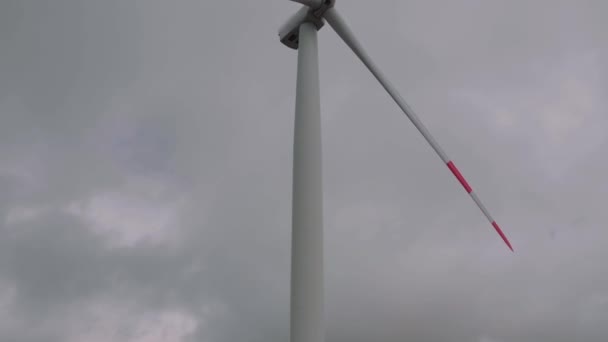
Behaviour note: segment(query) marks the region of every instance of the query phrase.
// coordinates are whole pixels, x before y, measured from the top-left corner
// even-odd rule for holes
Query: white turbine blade
[[[348,26],[339,14],[335,8],[330,8],[325,12],[324,17],[329,24],[366,66],[389,94],[419,131],[458,180],[498,233],[509,248],[513,251],[512,245],[483,204],[474,192],[460,172],[441,147],[436,141],[414,112],[401,96],[396,89],[388,80],[371,59]]]
[[[291,0],[291,1],[300,3],[304,5],[308,6],[312,8],[317,8],[321,6],[323,0]]]

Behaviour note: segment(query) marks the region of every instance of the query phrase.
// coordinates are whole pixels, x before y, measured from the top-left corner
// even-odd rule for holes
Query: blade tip
[[[507,246],[511,251],[512,252],[514,252],[514,250],[510,242],[502,230],[495,221],[491,223],[493,224],[492,225],[503,240]]]

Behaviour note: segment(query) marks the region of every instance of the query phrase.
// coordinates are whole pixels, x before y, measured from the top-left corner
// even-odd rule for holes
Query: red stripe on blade
[[[512,252],[513,250],[512,246],[511,244],[505,235],[496,222],[492,222],[492,226],[495,228],[496,232],[500,235],[503,240],[507,245]]]
[[[454,175],[465,189],[467,193],[471,193],[473,191],[472,189],[453,162],[449,161],[447,164],[448,168],[451,170]]]

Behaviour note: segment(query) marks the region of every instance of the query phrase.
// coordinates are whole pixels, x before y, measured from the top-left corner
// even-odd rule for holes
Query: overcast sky
[[[134,0],[3,0],[0,7],[0,340],[10,342],[259,342],[288,340],[292,147],[297,53],[279,43],[276,30],[298,6],[288,1]],[[608,45],[605,1],[475,1],[375,0],[338,1],[339,9],[367,49],[461,169],[512,241],[516,253],[510,252],[441,161],[369,73],[327,25],[319,34],[324,154],[327,341],[532,342],[605,342],[608,335],[608,209],[608,160]]]

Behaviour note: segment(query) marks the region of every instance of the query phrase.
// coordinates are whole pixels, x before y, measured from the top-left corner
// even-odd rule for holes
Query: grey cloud
[[[3,79],[0,83],[0,211],[2,215],[0,284],[12,284],[18,289],[8,313],[17,320],[10,326],[0,324],[0,338],[19,341],[67,340],[88,327],[88,315],[76,318],[74,313],[96,303],[131,302],[134,321],[147,313],[175,310],[195,317],[200,324],[188,341],[287,340],[288,327],[291,152],[296,53],[279,45],[275,29],[294,9],[294,5],[201,1],[67,2],[7,2],[0,5]],[[514,242],[516,253],[511,255],[409,122],[329,28],[320,33],[324,143],[328,341],[398,340],[427,341],[599,341],[605,339],[607,280],[601,266],[608,235],[603,231],[606,163],[599,157],[605,149],[603,112],[606,68],[601,2],[464,2],[460,4],[388,1],[370,9],[362,0],[338,4],[360,38],[458,164]],[[63,211],[74,203],[86,205],[105,192],[129,193],[132,180],[151,180],[165,190],[160,202],[179,209],[168,230],[178,242],[155,244],[145,241],[120,248],[82,217]],[[551,144],[542,130],[547,121],[567,116],[583,117],[581,126],[569,125],[564,143]],[[592,100],[589,106],[578,104],[558,84],[574,80]],[[45,213],[16,224],[6,219],[19,208],[46,209]],[[154,211],[159,199],[136,192]],[[133,336],[127,326],[107,327],[124,331],[115,338]],[[597,55],[586,65],[584,56]]]

